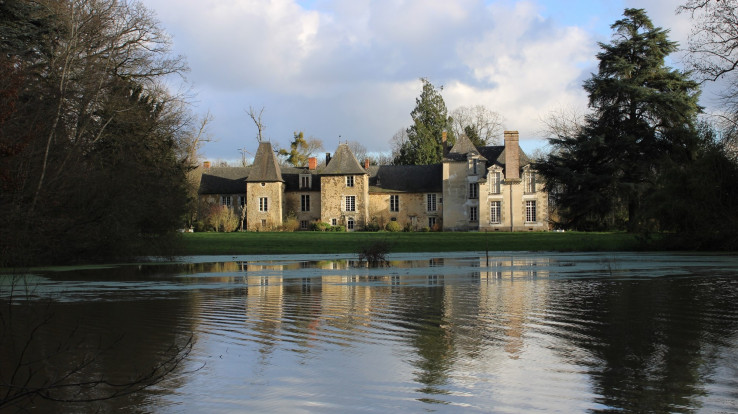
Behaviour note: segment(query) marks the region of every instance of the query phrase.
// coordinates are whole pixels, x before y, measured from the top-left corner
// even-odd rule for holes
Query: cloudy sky
[[[521,144],[526,151],[543,146],[541,121],[550,113],[565,108],[586,108],[587,97],[580,86],[596,69],[597,41],[609,42],[612,25],[627,7],[644,7],[656,25],[672,30],[670,38],[685,45],[690,23],[687,16],[674,14],[681,0],[525,0],[176,0],[142,0],[156,14],[165,30],[173,36],[175,52],[186,57],[192,70],[186,75],[195,95],[196,112],[215,116],[209,128],[214,141],[206,144],[201,152],[210,160],[240,160],[239,147],[255,153],[257,130],[245,111],[250,107],[263,108],[264,136],[275,144],[287,147],[295,130],[323,140],[327,151],[333,152],[340,140],[359,141],[371,152],[390,152],[392,135],[411,124],[410,113],[421,90],[421,76],[444,88],[442,94],[449,111],[461,106],[483,105],[503,116],[505,129],[520,130]],[[677,55],[671,65],[680,66]]]

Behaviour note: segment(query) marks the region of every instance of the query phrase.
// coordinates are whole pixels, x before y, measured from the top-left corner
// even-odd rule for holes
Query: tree
[[[697,83],[687,78],[688,74],[668,68],[664,63],[665,57],[676,50],[677,44],[668,40],[667,31],[654,27],[643,9],[625,9],[624,18],[613,23],[614,36],[611,44],[600,44],[599,71],[583,84],[589,95],[589,106],[594,112],[586,117],[584,125],[578,135],[552,138],[548,141],[555,149],[549,156],[537,163],[536,167],[546,180],[548,188],[554,195],[559,214],[566,226],[583,229],[625,227],[634,231],[638,226],[642,199],[654,188],[663,160],[685,151],[694,142],[696,117],[701,109],[697,103],[699,92]]]
[[[456,109],[451,113],[452,123],[452,128],[455,137],[465,133],[475,146],[480,147],[491,145],[499,145],[501,136],[503,132],[503,117],[498,113],[494,112],[482,105],[477,105],[473,106],[463,106]]]
[[[315,152],[319,151],[323,149],[322,141],[314,137],[304,138],[304,132],[294,132],[294,140],[290,143],[290,147],[289,151],[283,148],[278,150],[278,155],[285,157],[286,162],[296,167],[303,167],[307,166],[309,157],[314,156]]]
[[[692,31],[689,39],[687,61],[693,70],[701,76],[704,81],[724,81],[728,86],[721,89],[724,110],[716,115],[716,122],[726,132],[724,137],[734,148],[738,143],[738,73],[736,69],[738,65],[738,5],[733,1],[701,0],[687,0],[685,4],[678,8],[678,12],[690,14],[694,23]]]
[[[395,159],[395,164],[412,164],[421,165],[439,163],[443,158],[443,149],[442,135],[446,131],[448,143],[452,145],[455,140],[452,125],[452,120],[448,115],[444,100],[441,95],[442,87],[438,90],[425,78],[421,78],[422,90],[420,97],[416,98],[416,106],[411,113],[413,124],[407,130],[407,141],[402,144]]]
[[[263,140],[263,131],[266,127],[262,121],[262,117],[264,110],[264,106],[257,112],[251,107],[249,107],[248,114],[257,128],[257,140],[260,144]]]
[[[184,73],[186,66],[182,57],[171,55],[169,38],[149,11],[139,2],[120,2],[113,0],[41,0],[34,2],[10,1],[0,3],[0,72],[0,88],[6,105],[0,113],[0,172],[4,186],[0,194],[0,207],[4,213],[0,219],[0,257],[15,264],[52,262],[91,261],[107,256],[129,255],[142,246],[160,245],[183,221],[179,204],[179,191],[185,196],[184,177],[190,165],[185,136],[190,133],[187,110],[181,97],[173,96],[161,86],[160,80],[167,75]]]
[[[349,148],[352,153],[363,166],[364,159],[365,161],[368,157],[367,154],[367,150],[364,145],[357,141],[348,141],[347,144]]]

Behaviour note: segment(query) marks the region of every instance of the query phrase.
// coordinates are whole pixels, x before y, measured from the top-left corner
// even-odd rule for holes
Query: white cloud
[[[410,113],[422,86],[417,78],[426,77],[437,86],[444,85],[443,94],[449,110],[459,106],[483,104],[507,118],[507,128],[520,130],[522,140],[537,136],[541,118],[561,106],[586,106],[586,97],[580,84],[595,68],[596,40],[602,40],[602,34],[591,31],[592,19],[615,19],[621,17],[592,15],[611,8],[607,1],[583,2],[579,5],[593,4],[591,13],[579,8],[581,25],[542,15],[548,11],[536,1],[430,0],[317,0],[306,7],[293,0],[179,0],[174,7],[168,0],[144,0],[147,5],[156,10],[166,29],[174,35],[177,52],[186,55],[192,69],[190,77],[201,94],[201,107],[212,109],[216,119],[212,126],[219,141],[204,150],[220,158],[237,158],[236,148],[254,144],[243,109],[264,106],[268,136],[285,146],[296,129],[323,139],[329,152],[335,148],[339,138],[361,141],[371,151],[390,150],[389,140],[398,129],[410,125]],[[655,0],[646,0],[667,18],[676,6],[667,10]],[[569,19],[573,14],[557,12]]]

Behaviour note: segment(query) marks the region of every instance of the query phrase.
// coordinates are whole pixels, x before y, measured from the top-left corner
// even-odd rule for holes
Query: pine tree
[[[600,45],[598,73],[585,82],[584,89],[589,93],[589,105],[593,112],[586,119],[585,124],[577,136],[550,139],[554,152],[538,163],[537,168],[546,179],[559,211],[562,222],[569,227],[584,229],[624,227],[634,231],[637,227],[642,198],[654,187],[663,160],[684,152],[695,133],[696,118],[701,109],[697,103],[699,92],[698,84],[689,79],[689,74],[665,66],[665,58],[677,49],[677,44],[668,39],[668,31],[655,27],[642,9],[626,9],[623,17],[611,26],[614,32],[612,43]]]
[[[416,99],[416,108],[410,113],[414,123],[407,130],[407,141],[403,142],[394,161],[395,164],[414,165],[427,165],[441,162],[443,157],[443,144],[442,140],[443,132],[447,132],[447,140],[452,144],[454,140],[453,133],[451,128],[452,120],[448,115],[445,103],[440,93],[441,89],[437,90],[426,78],[421,78],[423,85],[420,97]]]

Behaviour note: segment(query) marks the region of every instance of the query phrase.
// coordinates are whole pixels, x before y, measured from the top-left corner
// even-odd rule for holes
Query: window
[[[259,210],[260,212],[264,212],[268,211],[268,198],[266,197],[263,197],[259,198]]]
[[[527,193],[535,193],[536,191],[535,187],[536,183],[535,177],[535,173],[529,171],[525,175],[525,185],[524,192]]]
[[[478,220],[478,208],[475,206],[471,206],[469,212],[470,221],[473,222],[479,221]]]
[[[472,170],[473,168],[473,175],[477,175],[478,173],[478,159],[473,159],[472,163],[473,165]]]
[[[490,180],[490,192],[494,194],[499,194],[500,192],[501,176],[501,172],[497,171],[493,172]]]
[[[353,218],[348,218],[347,223],[347,229],[349,230],[353,230],[355,225],[355,222]]]
[[[309,189],[310,187],[310,175],[300,175],[300,188],[303,189]]]
[[[264,229],[267,225],[267,221],[266,219],[262,219],[261,222],[261,227],[264,227]]]
[[[354,176],[346,176],[346,186],[349,187],[354,187]]]
[[[390,211],[393,212],[398,212],[399,210],[399,195],[390,195]]]
[[[307,230],[308,228],[308,221],[306,220],[301,220],[300,223],[300,229],[303,230]]]
[[[526,222],[536,222],[536,201],[526,201]]]
[[[469,199],[477,199],[478,197],[478,183],[470,183],[469,186]]]
[[[345,199],[345,211],[351,212],[356,211],[355,200],[355,196],[346,196]]]
[[[310,195],[301,195],[301,210],[302,212],[306,212],[310,211]]]
[[[331,224],[332,226],[336,226],[337,224],[337,219],[333,218],[331,220]]]
[[[427,211],[436,211],[437,209],[436,200],[436,194],[427,194]]]
[[[239,204],[242,208],[243,207],[246,205],[246,197],[244,196],[239,196]]]
[[[491,201],[490,204],[490,223],[493,224],[497,224],[501,223],[501,202],[499,201]]]
[[[231,196],[222,196],[221,199],[221,203],[223,206],[227,206],[230,207],[231,205]]]
[[[430,217],[429,216],[428,221],[429,228],[433,229],[436,224],[436,217]]]

